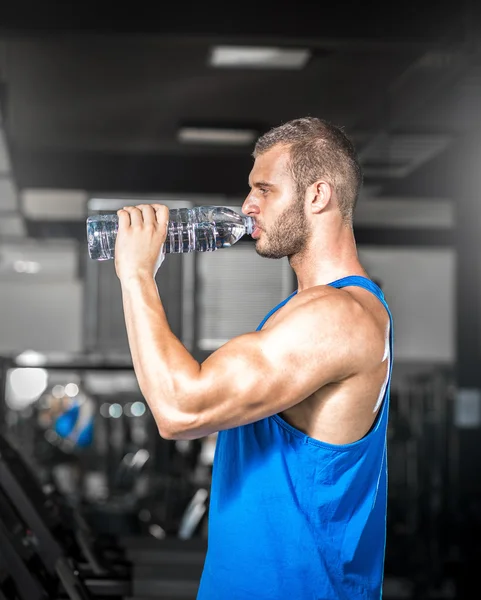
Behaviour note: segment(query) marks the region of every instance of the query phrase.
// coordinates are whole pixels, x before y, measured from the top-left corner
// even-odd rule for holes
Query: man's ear
[[[307,192],[306,190],[307,199],[310,205],[312,213],[316,214],[322,212],[328,205],[332,197],[332,188],[330,184],[323,180],[318,180],[308,187]]]

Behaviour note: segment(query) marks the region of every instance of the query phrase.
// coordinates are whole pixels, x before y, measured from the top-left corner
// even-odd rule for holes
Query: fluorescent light
[[[239,67],[258,68],[299,69],[303,68],[310,56],[310,50],[301,48],[293,49],[273,47],[229,46],[215,46],[211,52],[209,64],[216,67]]]
[[[43,354],[33,350],[26,350],[21,353],[17,355],[16,360],[17,365],[22,366],[33,367],[43,366],[48,358]]]
[[[253,130],[233,129],[194,127],[184,127],[179,130],[178,138],[182,143],[196,143],[226,145],[249,145],[257,138],[257,132]]]

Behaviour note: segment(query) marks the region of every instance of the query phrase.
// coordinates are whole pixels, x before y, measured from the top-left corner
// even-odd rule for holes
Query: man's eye
[[[269,190],[266,188],[260,188],[260,190],[262,194],[266,194]]]

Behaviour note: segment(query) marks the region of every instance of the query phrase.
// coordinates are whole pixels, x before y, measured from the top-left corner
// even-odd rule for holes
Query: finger
[[[169,210],[167,206],[159,204],[152,204],[153,209],[154,207],[157,223],[160,224],[167,224],[169,220]]]
[[[140,204],[142,205],[137,205],[137,209],[141,211],[144,223],[151,225],[156,225],[156,214],[155,210],[151,205],[147,204]]]
[[[141,211],[135,206],[125,206],[124,209],[129,214],[130,218],[130,222],[131,226],[141,226],[143,223],[143,216]]]
[[[126,228],[130,226],[130,214],[127,210],[121,209],[117,211],[117,213],[119,226],[119,230],[122,229]]]

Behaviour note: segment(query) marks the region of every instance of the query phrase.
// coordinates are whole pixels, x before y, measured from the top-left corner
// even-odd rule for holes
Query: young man
[[[288,257],[298,281],[297,291],[271,311],[255,331],[232,339],[199,365],[170,330],[154,279],[159,263],[157,259],[166,235],[168,208],[160,205],[142,205],[120,209],[115,263],[122,290],[127,331],[136,375],[162,436],[169,439],[193,439],[219,431],[214,464],[210,506],[208,551],[199,591],[198,600],[277,599],[370,599],[382,597],[387,489],[386,440],[392,360],[392,319],[381,289],[369,279],[358,258],[352,224],[353,212],[363,179],[353,146],[341,130],[320,119],[303,117],[267,132],[256,144],[249,193],[241,210],[255,219],[256,252],[268,258]]]

